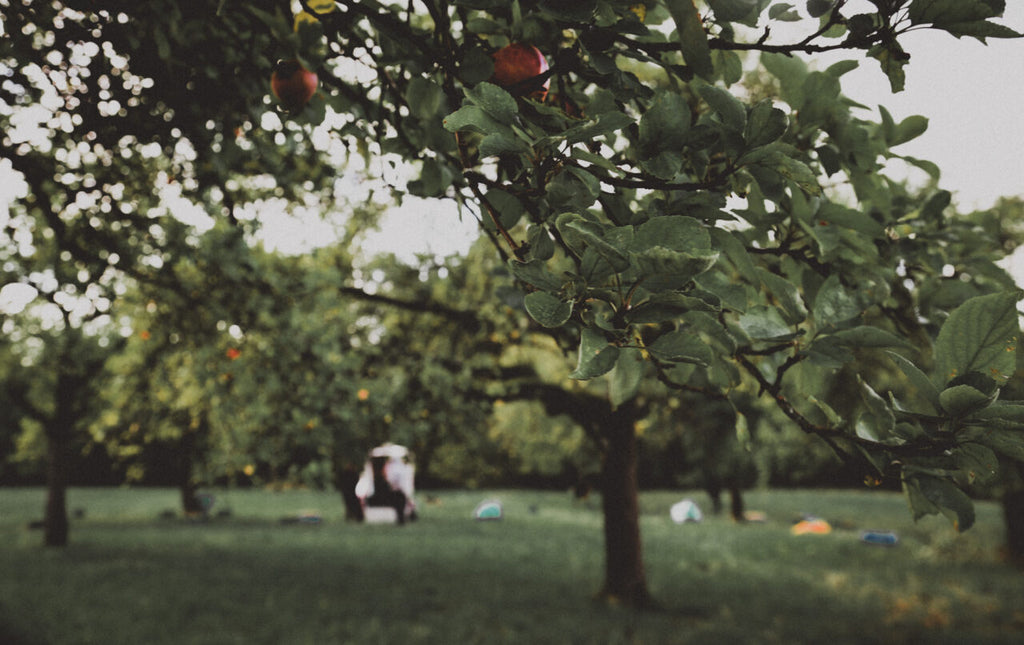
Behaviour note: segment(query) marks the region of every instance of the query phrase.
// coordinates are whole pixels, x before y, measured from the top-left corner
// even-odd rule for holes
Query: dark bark
[[[345,508],[345,521],[363,522],[365,518],[362,506],[354,491],[360,475],[360,471],[356,466],[336,463],[334,469],[334,483],[342,498]]]
[[[45,546],[62,547],[68,545],[69,535],[69,523],[67,511],[67,499],[68,475],[71,458],[70,453],[70,440],[66,431],[52,429],[47,434],[47,492],[43,524]]]
[[[1002,502],[1006,526],[1007,540],[1007,552],[1012,559],[1024,563],[1024,490],[1013,490],[1004,494]]]
[[[196,449],[196,434],[190,430],[185,430],[182,436],[178,453],[178,487],[180,492],[183,510],[186,516],[202,515],[205,511],[198,495],[198,487],[192,476],[193,457]]]
[[[1010,559],[1017,563],[1024,564],[1024,465],[1018,463],[1016,466],[1018,475],[1003,494],[1002,503],[1006,528],[1006,552]]]
[[[738,522],[743,522],[745,519],[745,510],[742,495],[742,489],[737,485],[733,485],[729,487],[731,505],[730,503],[731,517]]]
[[[653,603],[647,588],[640,532],[637,475],[637,439],[634,427],[636,409],[628,405],[613,412],[606,421],[605,430],[607,445],[602,478],[602,501],[604,521],[606,575],[601,595],[606,600],[634,607],[646,607]]]
[[[76,415],[76,396],[80,394],[80,388],[84,380],[66,368],[65,364],[74,364],[69,361],[59,367],[54,392],[54,411],[45,424],[48,457],[47,470],[47,495],[44,513],[44,545],[62,547],[67,545],[69,538],[69,523],[67,511],[67,490],[69,483],[71,460],[71,434]]]

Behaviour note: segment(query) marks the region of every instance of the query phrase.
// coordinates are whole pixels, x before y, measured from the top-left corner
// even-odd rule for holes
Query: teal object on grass
[[[480,503],[474,510],[474,518],[477,520],[499,520],[503,518],[503,509],[500,501],[489,500]]]

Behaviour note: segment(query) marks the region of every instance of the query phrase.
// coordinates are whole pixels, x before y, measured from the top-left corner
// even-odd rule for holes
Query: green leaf
[[[715,246],[721,249],[743,278],[752,284],[760,283],[760,275],[744,245],[738,233],[715,227],[710,230],[710,234]]]
[[[678,251],[706,251],[711,249],[710,234],[705,226],[694,218],[682,216],[663,216],[652,218],[636,227],[635,235],[630,250],[639,251],[656,247],[662,247]]]
[[[744,132],[744,139],[748,147],[753,148],[769,144],[779,139],[786,131],[789,125],[788,118],[783,111],[773,106],[770,98],[759,102],[752,107],[746,121]]]
[[[838,340],[844,345],[852,347],[879,348],[909,348],[913,347],[908,341],[886,330],[867,325],[863,325],[834,332],[831,336]]]
[[[724,125],[735,130],[742,132],[746,125],[746,111],[743,105],[731,92],[712,85],[702,85],[697,89],[702,98],[712,109]]]
[[[774,20],[793,22],[801,19],[799,14],[793,5],[786,3],[779,3],[772,6],[769,10],[769,19]]]
[[[763,306],[752,307],[744,314],[739,317],[739,326],[752,340],[775,340],[789,337],[793,334],[793,330],[786,322],[776,308]]]
[[[927,173],[932,180],[938,180],[941,175],[941,170],[939,166],[933,162],[926,160],[904,155],[895,157],[903,160]]]
[[[925,474],[905,474],[903,479],[904,489],[907,493],[915,520],[929,514],[941,513],[951,519],[957,531],[966,531],[974,524],[975,516],[973,504],[968,496],[948,480]]]
[[[756,18],[762,5],[758,0],[708,0],[708,4],[717,20],[727,22],[742,22],[746,25],[752,19],[756,25]]]
[[[927,129],[929,121],[926,117],[918,115],[913,115],[906,118],[897,125],[896,125],[887,141],[891,148],[912,140],[923,134]]]
[[[825,202],[817,212],[815,216],[819,221],[849,229],[879,239],[885,236],[885,227],[869,215],[853,209],[848,208],[832,202]]]
[[[986,44],[986,38],[1018,38],[1024,36],[1023,34],[1003,25],[987,21],[977,21],[971,22],[944,25],[942,29],[957,37],[970,36]]]
[[[649,107],[641,117],[638,128],[639,144],[643,153],[650,154],[667,149],[679,149],[684,145],[686,132],[690,129],[691,120],[690,107],[679,93],[665,90],[661,90],[656,93]]]
[[[521,140],[516,137],[499,132],[485,135],[480,142],[478,150],[482,158],[510,153],[518,153],[529,152],[530,148]]]
[[[568,321],[572,313],[572,305],[545,291],[535,291],[526,295],[524,299],[524,305],[528,314],[541,325],[548,328],[558,328]]]
[[[979,411],[973,415],[974,419],[997,420],[1003,422],[1008,422],[1024,429],[1024,403],[1020,402],[1002,401],[997,401],[984,409]]]
[[[610,371],[616,364],[620,348],[609,344],[602,333],[588,327],[583,329],[579,348],[578,366],[569,376],[574,379],[585,380],[600,376]]]
[[[570,167],[562,170],[546,185],[546,195],[550,206],[559,211],[584,211],[590,207],[600,194],[600,185],[597,178],[585,169]]]
[[[413,115],[423,120],[429,120],[435,117],[444,102],[444,93],[442,88],[437,84],[423,77],[415,76],[410,81],[406,93],[406,101]]]
[[[863,407],[854,424],[856,434],[860,438],[875,442],[888,444],[894,442],[893,431],[895,427],[895,416],[887,401],[877,394],[874,389],[858,377],[861,401]]]
[[[922,397],[933,407],[929,412],[933,414],[938,413],[942,408],[939,396],[939,391],[925,373],[905,357],[894,352],[887,353],[909,380],[912,390]]]
[[[456,132],[468,130],[487,134],[497,131],[502,131],[504,126],[492,118],[481,107],[474,105],[468,105],[460,108],[446,117],[443,121],[444,128],[451,132]]]
[[[651,355],[660,360],[671,362],[691,363],[703,366],[710,364],[714,356],[709,346],[703,342],[699,336],[686,329],[680,329],[660,335],[652,344],[646,346]]]
[[[807,0],[806,4],[806,8],[809,15],[816,18],[824,15],[832,10],[836,3],[836,0]]]
[[[487,82],[483,82],[465,91],[468,99],[497,121],[506,125],[511,124],[518,112],[518,107],[514,98],[502,88]]]
[[[860,315],[861,309],[853,296],[842,286],[837,275],[833,274],[829,276],[819,289],[813,305],[813,316],[819,328],[824,328],[850,320]]]
[[[513,259],[508,262],[509,268],[515,277],[521,281],[547,291],[558,291],[562,286],[562,281],[547,269],[545,263],[539,260],[532,260],[528,262],[523,262]]]
[[[715,68],[719,71],[722,80],[727,87],[739,82],[743,76],[743,62],[738,53],[730,50],[716,49],[712,51],[712,57]]]
[[[709,232],[705,226],[693,218],[682,216],[663,216],[652,218],[635,228],[633,239],[629,246],[631,261],[639,276],[645,278],[644,286],[649,289],[670,288],[680,288],[695,277],[711,268],[718,258],[718,252],[711,248]]]
[[[645,279],[644,286],[649,289],[682,288],[694,278],[710,269],[718,259],[718,253],[709,251],[696,254],[676,251],[663,247],[655,247],[631,253],[631,263],[639,276]]]
[[[897,42],[894,40],[884,45],[876,45],[868,50],[868,55],[878,61],[883,71],[889,79],[892,92],[896,93],[905,90],[905,73],[904,68],[909,60],[908,56]]]
[[[740,158],[741,163],[750,165],[752,171],[754,166],[768,169],[797,184],[799,188],[809,195],[822,195],[822,190],[813,171],[804,163],[788,155],[778,144],[759,147]]]
[[[692,68],[697,75],[706,80],[712,80],[714,76],[714,69],[707,37],[702,25],[701,18],[693,0],[665,0],[665,4],[676,25],[681,51],[687,65]]]
[[[962,471],[968,484],[990,482],[998,475],[999,461],[992,449],[979,443],[968,442],[960,445],[955,449],[953,455],[958,469]]]
[[[544,226],[535,224],[529,226],[527,230],[527,239],[532,257],[541,260],[547,260],[553,257],[555,249],[554,242],[548,231]]]
[[[797,324],[806,319],[808,313],[798,288],[792,282],[765,269],[759,267],[757,271],[761,282],[768,290],[777,302],[780,312],[787,323],[791,325]]]
[[[1024,431],[986,428],[971,434],[971,439],[983,444],[1000,453],[1018,461],[1024,462]]]
[[[984,0],[913,0],[908,7],[907,16],[913,24],[931,24],[940,28],[944,25],[978,21],[998,16],[1002,11],[996,11],[992,5]]]
[[[619,353],[618,359],[611,373],[609,381],[609,396],[611,404],[615,408],[632,399],[638,391],[643,378],[646,365],[642,350],[635,348],[622,348]]]
[[[843,422],[843,418],[829,405],[825,402],[813,396],[808,396],[808,401],[815,405],[825,416],[831,426],[836,427],[841,426]]]
[[[689,312],[717,312],[720,308],[710,304],[703,299],[673,291],[653,293],[649,298],[626,311],[626,320],[633,324],[651,324],[672,321]]]
[[[585,142],[590,142],[601,136],[613,133],[634,123],[633,118],[621,112],[613,111],[598,115],[596,121],[591,121],[577,126],[565,132],[566,141],[570,143]]]
[[[951,417],[960,417],[968,415],[985,407],[992,401],[993,397],[969,385],[956,385],[945,389],[939,395],[939,400],[943,410]]]
[[[471,85],[485,81],[493,75],[494,69],[494,62],[490,55],[485,52],[479,47],[471,47],[461,61],[458,69],[459,77],[466,84]]]
[[[497,189],[491,189],[486,194],[487,201],[496,212],[501,225],[506,229],[511,229],[518,223],[525,211],[524,206],[518,198],[505,190]],[[490,230],[494,229],[493,224],[488,216],[484,221],[484,225]]]
[[[771,53],[761,53],[760,61],[767,71],[780,81],[781,98],[794,109],[800,109],[805,101],[804,84],[809,72],[807,64],[800,57]]]
[[[599,224],[589,221],[575,213],[563,213],[556,219],[556,227],[566,238],[567,243],[574,248],[584,246],[594,249],[615,271],[623,271],[629,267],[630,261],[626,254],[604,239],[604,232]]]
[[[1016,367],[1015,353],[1020,331],[1016,306],[1019,295],[1016,291],[975,297],[967,301],[952,312],[941,328],[935,344],[936,385],[943,386],[954,378],[975,372],[993,379],[998,383],[1003,383],[1012,375]]]

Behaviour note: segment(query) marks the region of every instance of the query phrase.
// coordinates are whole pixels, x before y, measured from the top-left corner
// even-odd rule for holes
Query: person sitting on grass
[[[388,467],[389,458],[384,456],[377,456],[370,459],[374,487],[373,492],[366,500],[366,504],[370,506],[390,507],[395,509],[398,523],[404,525],[407,499],[405,494],[399,487],[399,483],[394,473],[397,469]]]
[[[396,512],[398,524],[403,524],[406,519],[416,519],[415,505],[412,496],[413,490],[414,466],[409,460],[407,451],[403,447],[392,444],[385,444],[374,449],[371,453],[365,469],[356,486],[356,495],[362,500],[364,507],[392,507]]]

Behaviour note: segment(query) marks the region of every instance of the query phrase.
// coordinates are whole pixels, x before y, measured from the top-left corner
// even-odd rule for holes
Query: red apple
[[[229,360],[235,360],[240,357],[241,353],[239,349],[231,347],[225,353]]]
[[[318,84],[318,75],[304,68],[298,60],[279,60],[274,68],[271,79],[271,90],[286,110],[290,112],[298,112],[302,110],[316,91]]]
[[[550,78],[544,79],[543,84],[539,81],[530,84],[529,80],[542,74],[549,69],[547,61],[541,52],[534,46],[522,43],[513,43],[495,52],[492,56],[494,63],[494,72],[490,81],[517,95],[526,94],[537,100],[544,100],[550,83]]]

